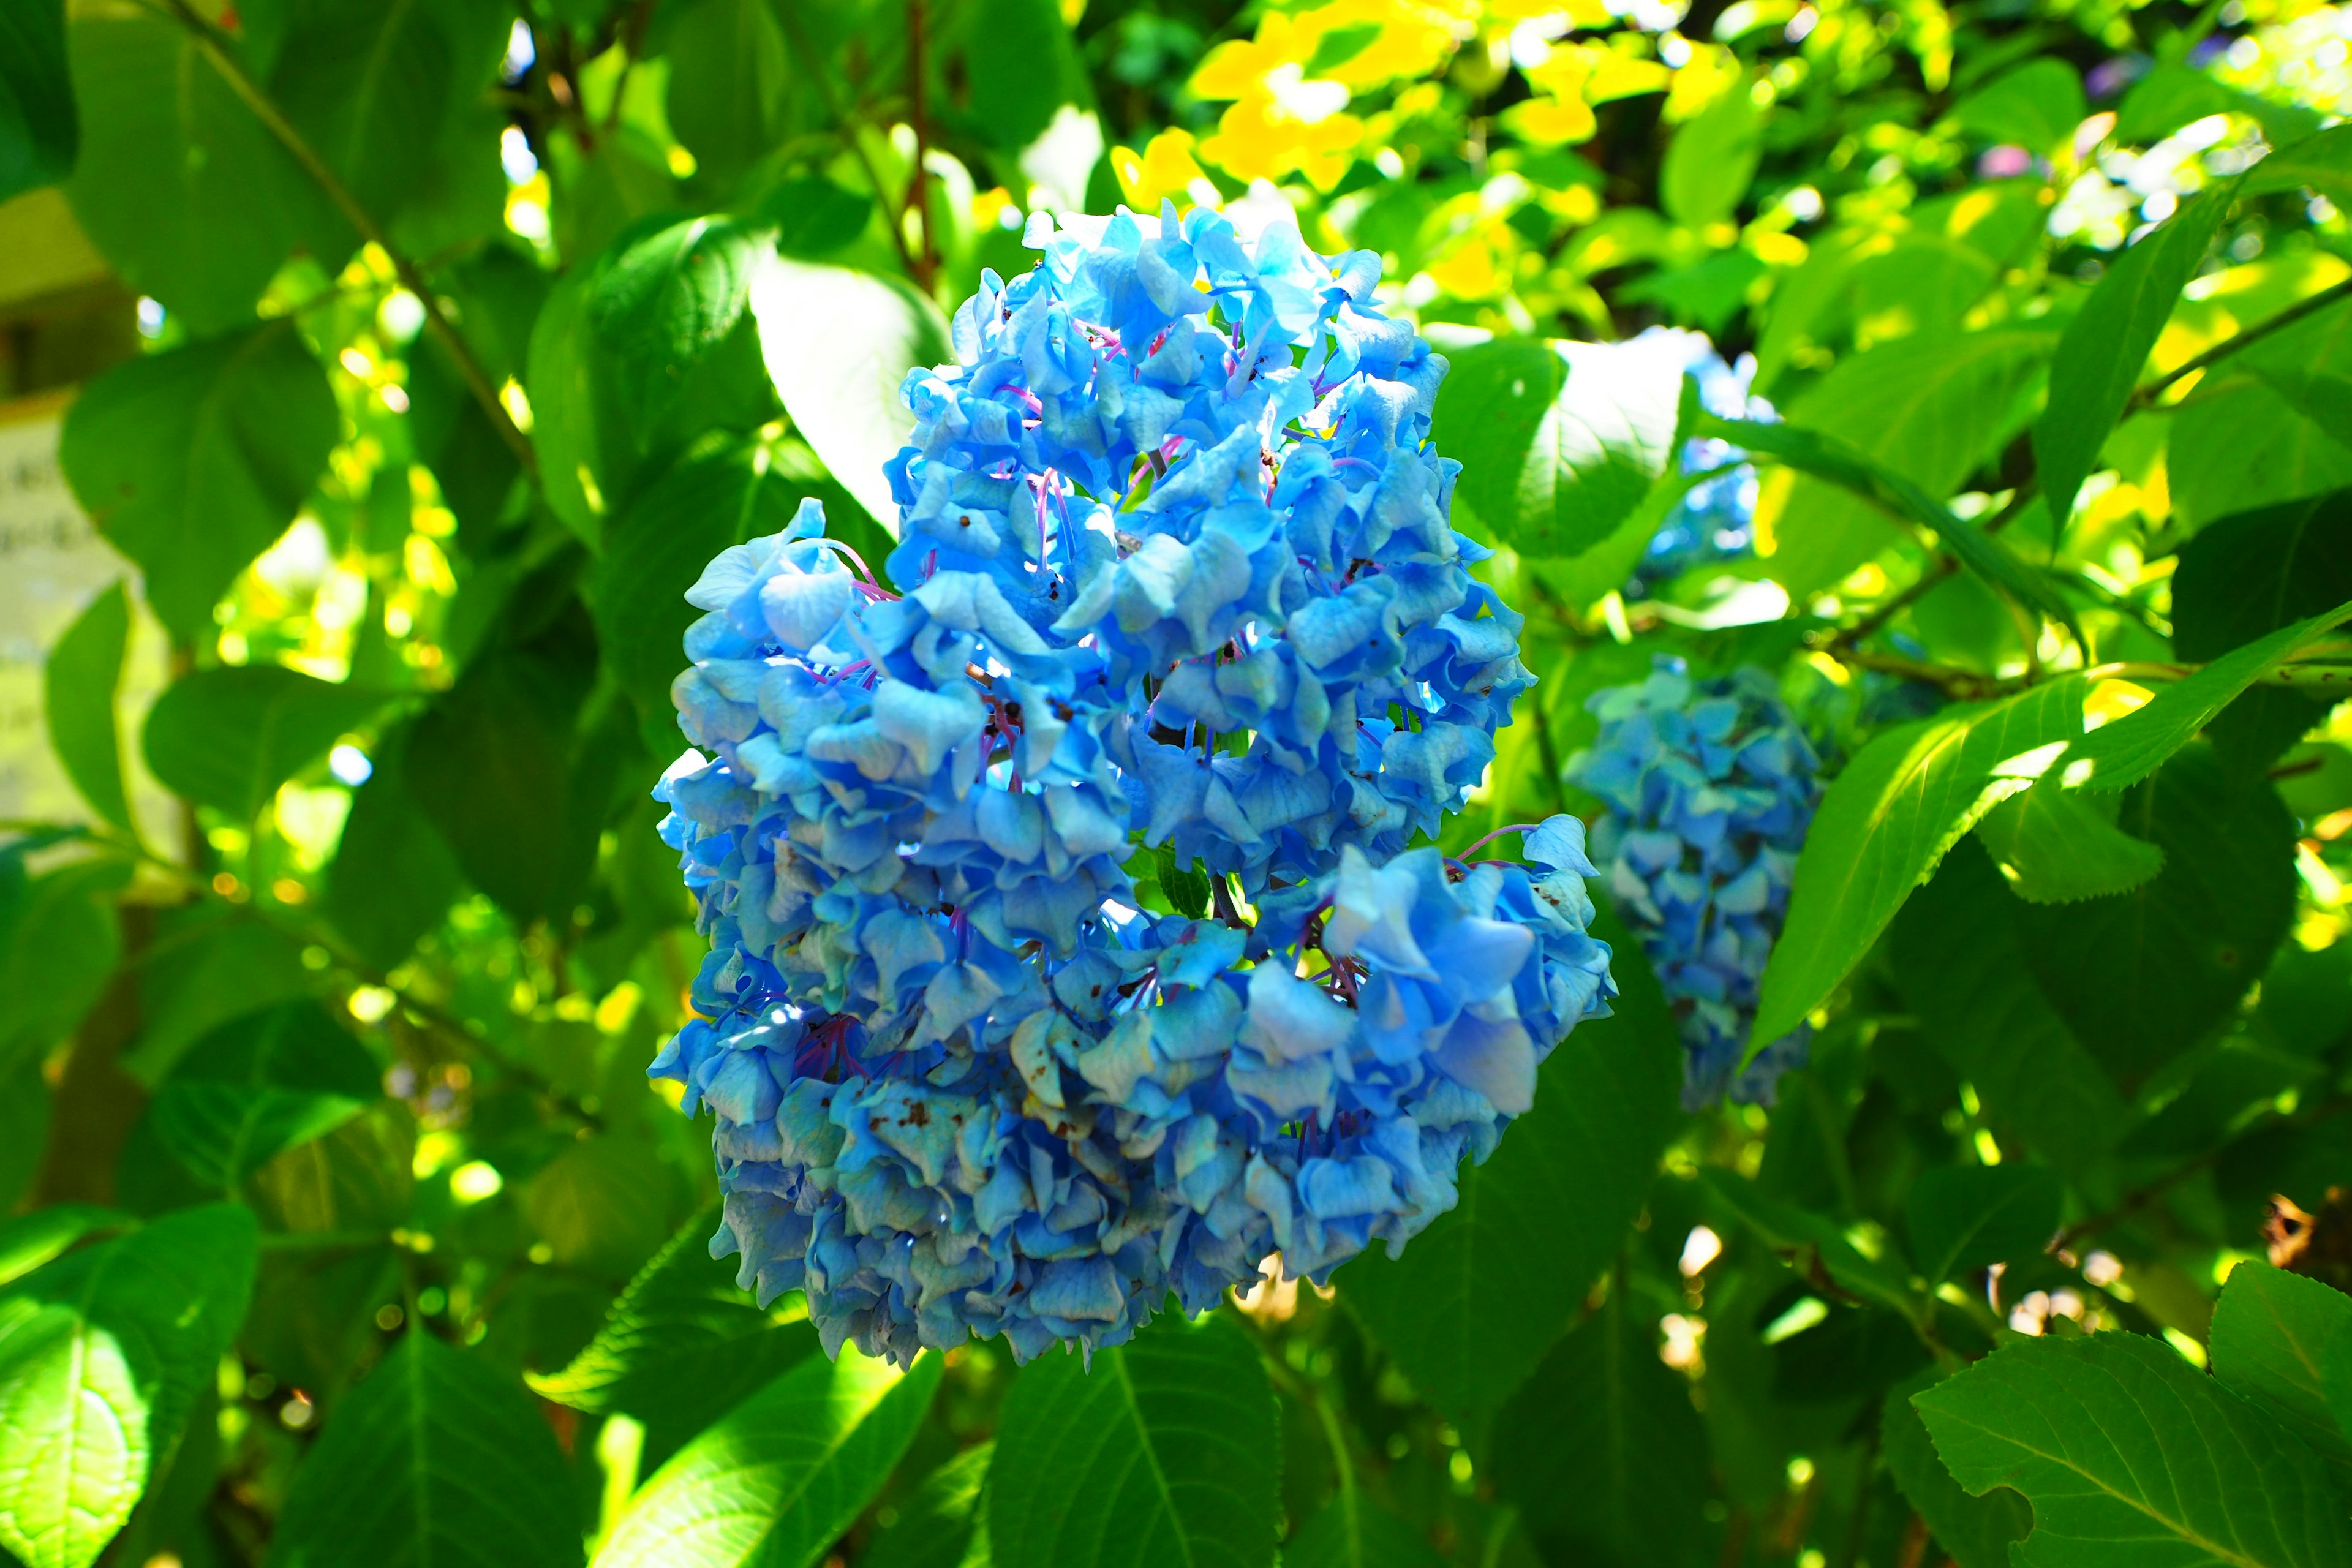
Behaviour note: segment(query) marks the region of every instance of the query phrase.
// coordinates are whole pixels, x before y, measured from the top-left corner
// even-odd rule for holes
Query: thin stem
[[[1900,593],[1885,600],[1855,626],[1840,631],[1833,639],[1833,646],[1855,647],[1883,628],[1912,605],[1961,569],[1958,559],[1948,554],[1939,557],[1919,578]]]
[[[796,0],[786,0],[775,8],[792,49],[800,56],[803,71],[816,84],[830,116],[840,128],[853,154],[872,186],[877,201],[888,209],[888,189],[839,96],[819,54],[803,27]],[[885,224],[900,260],[911,279],[921,276],[917,258],[907,245],[902,224],[886,220]]]
[[[207,62],[320,188],[362,240],[378,247],[392,261],[396,276],[423,306],[426,325],[456,363],[461,376],[499,435],[527,471],[537,474],[536,452],[510,416],[473,352],[457,331],[415,263],[393,246],[385,233],[298,131],[224,47],[215,31],[184,0],[160,0],[172,16],[186,28]]]
[[[2126,404],[2126,415],[2151,405],[2164,392],[2180,380],[2233,355],[2258,342],[2346,298],[2352,298],[2352,279],[2347,279],[2307,298],[2227,340],[2194,356],[2158,379],[2136,391]]]
[[[914,261],[916,283],[928,294],[933,289],[937,268],[933,226],[928,207],[929,177],[927,156],[929,139],[927,101],[928,7],[925,0],[907,0],[909,121],[914,136],[915,149],[903,210],[916,215],[922,243]]]

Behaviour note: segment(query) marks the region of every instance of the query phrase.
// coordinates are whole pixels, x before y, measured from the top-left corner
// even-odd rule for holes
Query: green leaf
[[[1690,421],[1696,433],[1724,439],[1835,485],[1895,518],[1928,528],[1967,569],[2003,595],[2070,628],[2079,643],[2083,638],[2071,607],[2046,577],[2031,569],[1997,539],[1951,511],[1914,482],[1837,437],[1799,426],[1720,419],[1699,411]],[[1774,574],[1779,579],[1782,563],[1776,561]]]
[[[243,569],[285,531],[320,472],[341,425],[332,395],[289,316],[232,335],[131,360],[107,372],[84,389],[66,416],[58,457],[75,494],[106,536],[142,568],[148,600],[168,629],[187,639],[212,632],[214,605]]]
[[[986,1556],[984,1485],[995,1449],[992,1441],[963,1451],[932,1471],[898,1510],[897,1521],[875,1536],[859,1558],[860,1568],[966,1568],[975,1551]]]
[[[102,818],[127,832],[135,832],[123,784],[116,707],[130,635],[130,607],[125,585],[119,579],[92,600],[49,651],[44,668],[44,702],[51,744],[76,787]]]
[[[2030,968],[2079,1038],[2116,1074],[2129,1081],[2185,1049],[2230,1016],[2248,986],[2260,977],[2293,920],[2296,888],[2293,821],[2269,787],[2234,787],[2210,748],[2200,744],[2183,751],[2124,805],[2124,825],[2161,847],[2167,861],[2159,876],[2130,892],[2061,908],[2019,903],[2012,911]]]
[[[2238,96],[2207,74],[2182,62],[2158,63],[2126,91],[2112,134],[2124,144],[2147,147],[2194,121],[2239,107]],[[2296,150],[2283,149],[2266,157],[2263,173],[2268,174],[2267,165]],[[2247,182],[2248,194],[2268,188],[2259,178]]]
[[[0,1285],[5,1285],[44,1266],[91,1235],[129,1228],[138,1223],[127,1215],[92,1205],[67,1203],[46,1205],[26,1214],[0,1221]]]
[[[799,79],[772,0],[702,0],[679,15],[671,30],[666,58],[670,67],[665,110],[672,132],[697,160],[698,173],[726,184],[785,139],[793,116],[793,89]]]
[[[1856,1301],[1873,1302],[1907,1318],[1916,1316],[1920,1306],[1909,1289],[1907,1273],[1896,1260],[1871,1258],[1856,1247],[1839,1225],[1828,1217],[1767,1195],[1755,1183],[1720,1167],[1703,1168],[1699,1178],[1706,1194],[1726,1212],[1796,1268],[1801,1276],[1817,1281],[1824,1280]]]
[[[1708,1489],[1706,1436],[1685,1379],[1660,1361],[1654,1322],[1637,1313],[1622,1289],[1612,1289],[1601,1308],[1562,1341],[1496,1417],[1493,1438],[1493,1479],[1497,1492],[1518,1504],[1524,1521],[1549,1561],[1611,1568],[1669,1568],[1697,1560]]]
[[[2162,848],[2123,832],[2102,802],[2112,804],[2115,798],[2063,790],[2053,780],[1994,805],[1979,822],[1976,831],[2017,896],[2036,903],[2069,903],[2121,893],[2147,882],[2163,868]]]
[[[131,288],[157,299],[200,333],[216,333],[250,322],[256,300],[290,251],[306,243],[324,253],[350,232],[293,160],[207,60],[195,32],[140,6],[89,8],[72,18],[68,47],[82,129],[79,157],[65,190],[81,226]],[[186,463],[191,443],[163,438],[158,444],[176,462]],[[307,432],[289,399],[284,436]],[[276,323],[275,334],[292,339],[291,319]],[[108,380],[155,361],[143,359],[111,373]],[[236,54],[236,44],[215,37],[219,47]]]
[[[180,678],[158,698],[147,720],[142,740],[149,765],[162,783],[190,800],[244,820],[255,816],[281,785],[327,752],[341,735],[364,724],[385,703],[385,694],[325,681],[269,663],[202,670]]]
[[[1668,216],[1686,228],[1702,229],[1734,217],[1752,182],[1761,155],[1767,108],[1757,103],[1744,79],[1731,84],[1712,104],[1675,132],[1666,150],[1659,177],[1660,202]]]
[[[899,389],[908,371],[950,358],[946,323],[933,304],[899,279],[779,258],[764,261],[752,279],[751,299],[768,372],[796,428],[844,489],[885,529],[893,528],[898,510],[882,468],[905,445],[913,418],[898,400]]]
[[[36,1059],[71,1032],[100,998],[121,953],[121,930],[110,896],[128,879],[128,866],[88,863],[64,867],[28,881],[14,921],[0,921],[0,1068]]]
[[[1209,875],[1194,861],[1179,867],[1172,846],[1163,845],[1153,851],[1158,883],[1174,911],[1190,919],[1202,919],[1207,914],[1212,896]]]
[[[392,218],[431,174],[457,75],[457,48],[433,0],[385,0],[358,7],[332,0],[291,0],[270,89],[282,110],[364,210],[381,224]],[[330,267],[341,258],[320,257]]]
[[[1646,347],[1510,339],[1478,344],[1455,356],[1439,393],[1432,428],[1440,447],[1465,464],[1456,492],[1496,541],[1529,556],[1576,557],[1603,542],[1638,510],[1667,467],[1675,438],[1680,383],[1678,364]]]
[[[1752,1042],[1778,1040],[1817,1007],[1874,942],[1909,895],[1993,803],[2022,786],[2016,760],[2080,734],[2084,682],[2066,677],[1997,702],[1947,710],[1943,714],[1884,732],[1864,748],[1831,784],[1799,856],[1786,924],[1766,969]]]
[[[2033,1512],[2018,1493],[2000,1486],[1979,1497],[1970,1497],[1953,1479],[1937,1458],[1924,1422],[1911,1403],[1913,1394],[1936,1382],[1937,1374],[1929,1370],[1889,1391],[1881,1412],[1881,1447],[1889,1472],[1904,1497],[1927,1524],[1937,1543],[1962,1568],[2010,1568],[2009,1543],[2025,1539],[2032,1528]]]
[[[819,259],[846,247],[863,234],[875,210],[875,200],[866,193],[848,189],[817,174],[788,179],[762,195],[754,207],[757,217],[776,230],[776,248],[785,256],[804,259]]]
[[[1913,1399],[1945,1464],[1962,1487],[1976,1496],[2008,1484],[2034,1508],[2034,1531],[2011,1553],[2021,1568],[2057,1568],[2116,1563],[2121,1543],[2131,1542],[2132,1561],[2228,1564],[2235,1568],[2330,1568],[2352,1560],[2352,1530],[2322,1463],[2276,1423],[2207,1377],[2160,1342],[2116,1331],[2084,1337],[2017,1341]]]
[[[1920,1173],[1905,1205],[1912,1254],[1922,1274],[1931,1284],[1996,1263],[2025,1259],[2038,1255],[2057,1230],[2063,1202],[2063,1185],[2048,1168],[2032,1164],[2006,1163],[1997,1166],[1937,1166]]]
[[[405,960],[420,938],[439,925],[463,889],[463,879],[452,851],[425,815],[408,784],[405,756],[409,731],[404,727],[387,733],[375,746],[371,776],[356,790],[328,874],[324,912],[361,957],[379,970],[389,971]]]
[[[2248,1258],[2232,1268],[2213,1312],[2209,1342],[2214,1377],[2224,1386],[2271,1413],[2334,1468],[2339,1479],[2352,1478],[2352,1441],[2339,1426],[2328,1399],[2326,1373],[2330,1357],[2352,1343],[2352,1299],[2321,1282]]]
[[[1993,1126],[2027,1144],[2078,1182],[2097,1173],[2127,1125],[2132,1112],[2114,1084],[2033,980],[2015,925],[2017,904],[1979,847],[1963,842],[1895,921],[1889,945],[1896,987],[1919,1018],[1927,1042],[1960,1079],[1974,1084]]]
[[[231,1021],[195,1044],[175,1066],[149,1110],[158,1139],[188,1173],[211,1188],[234,1191],[246,1176],[286,1150],[324,1135],[357,1113],[380,1094],[374,1060],[318,1003],[305,999]]]
[[[2032,443],[2042,494],[2049,503],[2053,529],[2063,531],[2081,484],[2097,464],[2099,453],[2137,384],[2158,336],[2203,258],[2236,193],[2232,186],[2200,196],[2116,259],[2064,331],[2052,366],[2047,406],[2034,426]],[[2071,67],[2047,59],[2027,69],[2052,67],[2072,78]]]
[[[171,1214],[127,1236],[69,1254],[10,1286],[0,1297],[0,1544],[31,1568],[87,1568],[124,1522],[150,1476],[167,1464],[193,1407],[245,1314],[257,1263],[257,1229],[249,1211],[218,1204]]]
[[[2352,451],[2302,413],[2280,388],[2294,387],[2306,401],[2325,395],[2324,381],[2352,377],[2352,302],[2337,300],[2210,368],[2179,406],[2158,412],[2171,421],[2165,465],[2177,522],[2189,530],[2227,516],[2352,485]],[[2243,325],[2258,325],[2291,301],[2273,297]],[[2329,279],[2315,275],[2299,285],[2305,298]]]
[[[524,920],[569,914],[593,869],[606,800],[575,753],[581,742],[576,727],[595,661],[587,628],[569,611],[549,637],[479,658],[418,719],[409,737],[404,763],[409,789],[450,847],[467,880]]]
[[[67,177],[74,165],[79,145],[79,128],[67,66],[64,8],[61,0],[27,0],[0,11],[0,201]]]
[[[977,132],[999,151],[1018,153],[1045,132],[1062,104],[1083,100],[1087,77],[1056,0],[985,0],[968,11],[965,62],[971,83],[971,120]]]
[[[2059,58],[2042,58],[2021,66],[1961,100],[1951,112],[1961,128],[1982,141],[2018,145],[2041,157],[2051,158],[2070,141],[2087,111],[2083,88],[2072,66]]]
[[[1124,1345],[1091,1356],[1048,1354],[1024,1367],[1005,1399],[989,1480],[988,1521],[993,1561],[1007,1563],[1092,1563],[1114,1559],[1142,1568],[1268,1568],[1275,1557],[1279,1458],[1277,1403],[1256,1348],[1231,1321],[1213,1314],[1192,1325],[1171,1311]]]
[[[271,1568],[564,1568],[583,1559],[573,1481],[552,1432],[509,1374],[419,1330],[412,1330],[331,1414],[316,1444],[298,1469],[270,1543]]]
[[[232,905],[194,905],[165,913],[138,970],[140,1015],[146,1023],[123,1065],[143,1082],[158,1087],[182,1054],[215,1027],[257,1009],[308,994],[313,981],[300,963],[298,943]]]
[[[675,403],[689,374],[732,332],[747,304],[749,279],[761,245],[759,232],[727,218],[698,218],[647,232],[601,263],[583,301],[587,319],[614,355],[618,392],[626,418],[650,426]]]
[[[905,1373],[845,1347],[838,1362],[811,1356],[754,1394],[682,1450],[646,1484],[593,1561],[599,1568],[812,1568],[875,1495],[912,1439],[940,1379],[940,1357],[927,1352]]]
[[[2352,199],[2352,131],[2339,125],[2281,147],[2268,155],[2245,177],[2247,194],[2270,194],[2307,188],[2334,199]],[[2206,82],[2210,90],[2227,91],[2205,78],[2194,78]],[[2233,101],[2223,107],[2237,107]]]
[[[745,1388],[762,1384],[816,1350],[816,1337],[795,1297],[768,1311],[757,1309],[729,1267],[711,1258],[707,1243],[720,1216],[715,1203],[687,1224],[637,1274],[610,1310],[593,1341],[558,1373],[526,1374],[531,1388],[542,1397],[593,1415],[624,1410],[647,1427],[643,1464],[655,1467],[732,1405]]]
[[[2184,679],[2164,687],[2147,705],[2076,740],[2055,766],[2066,786],[2102,791],[2119,790],[2146,778],[2190,741],[2248,688],[2326,638],[2335,626],[2352,616],[2350,601],[2232,649]]]
[[[2209,661],[2295,620],[2352,599],[2352,490],[2336,492],[2219,519],[2208,525],[2182,550],[2173,581],[2172,624],[2174,655],[2184,661]],[[2334,697],[2260,686],[2231,703],[2210,725],[2210,736],[2236,779],[2248,780],[2268,770],[2284,750],[2323,720]]]
[[[1393,1260],[1375,1250],[1349,1262],[1337,1277],[1340,1295],[1432,1401],[1454,1413],[1493,1409],[1528,1374],[1575,1315],[1638,1211],[1679,1121],[1685,1053],[1673,1017],[1632,933],[1604,907],[1591,928],[1612,949],[1612,970],[1620,992],[1612,1018],[1581,1022],[1539,1068],[1534,1109],[1513,1123],[1486,1163],[1459,1171],[1459,1200]]]
[[[634,495],[643,470],[642,453],[621,396],[615,364],[592,328],[587,307],[595,269],[581,268],[563,279],[549,296],[534,321],[523,381],[533,416],[532,441],[540,461],[541,490],[548,506],[593,551],[600,546],[606,516]]]
[[[651,1146],[626,1137],[606,1137],[574,1142],[537,1172],[520,1196],[523,1210],[559,1263],[611,1276],[631,1274],[664,1247],[673,1210],[674,1181]]]
[[[1282,1549],[1283,1568],[1443,1568],[1444,1563],[1423,1532],[1362,1495],[1360,1489],[1349,1487],[1304,1523]]]

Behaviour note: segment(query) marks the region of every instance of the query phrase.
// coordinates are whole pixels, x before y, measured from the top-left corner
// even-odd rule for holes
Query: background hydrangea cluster
[[[725,1219],[713,1246],[765,1300],[800,1287],[826,1343],[896,1357],[1002,1331],[1023,1359],[1057,1342],[1116,1345],[1174,1293],[1198,1311],[1279,1248],[1290,1271],[1318,1279],[1377,1240],[1394,1249],[1454,1202],[1458,1161],[1484,1157],[1531,1100],[1538,1061],[1612,994],[1606,946],[1591,937],[1582,825],[1566,816],[1522,831],[1524,861],[1462,862],[1406,845],[1462,803],[1528,675],[1517,656],[1519,618],[1463,569],[1479,552],[1447,522],[1454,466],[1424,445],[1444,359],[1372,305],[1376,257],[1318,258],[1280,225],[1249,244],[1219,215],[1033,223],[1044,264],[1007,286],[992,273],[953,321],[957,363],[907,378],[916,435],[887,471],[902,512],[887,588],[808,505],[787,532],[728,550],[702,574],[675,701],[693,745],[658,790],[712,949],[693,987],[696,1013],[652,1068],[714,1110]],[[1209,872],[1214,914],[1191,919],[1143,909],[1125,866],[1138,840]]]
[[[1592,847],[1616,910],[1639,937],[1677,1017],[1686,1052],[1685,1101],[1693,1110],[1728,1094],[1741,1102],[1770,1103],[1779,1077],[1806,1058],[1806,1026],[1770,1043],[1742,1070],[1763,973],[1786,912],[1795,861],[1820,795],[1817,753],[1769,675],[1751,666],[1714,679],[1694,680],[1680,659],[1661,657],[1646,680],[1596,692],[1587,705],[1601,721],[1596,743],[1570,759],[1568,776],[1609,808],[1594,827]]]
[[[1628,598],[1642,598],[1696,566],[1732,561],[1752,552],[1759,482],[1753,468],[1744,465],[1698,483],[1678,503],[1654,537],[1625,591]],[[1772,404],[1749,391],[1758,366],[1754,354],[1742,354],[1736,363],[1726,363],[1705,332],[1654,326],[1631,341],[1674,354],[1684,374],[1697,378],[1702,405],[1719,417],[1767,421],[1779,418]],[[1715,437],[1693,437],[1685,442],[1678,458],[1683,473],[1695,474],[1744,459],[1746,452]]]

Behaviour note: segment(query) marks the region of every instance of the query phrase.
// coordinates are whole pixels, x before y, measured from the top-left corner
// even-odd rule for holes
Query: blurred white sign
[[[70,395],[55,395],[0,406],[0,820],[93,825],[100,820],[71,783],[50,746],[45,712],[44,666],[47,652],[93,598],[119,579],[133,579],[134,627],[117,707],[132,809],[149,843],[159,849],[173,845],[171,797],[148,775],[137,749],[138,727],[168,678],[168,639],[136,595],[134,568],[94,531],[69,491],[57,458],[62,417]]]

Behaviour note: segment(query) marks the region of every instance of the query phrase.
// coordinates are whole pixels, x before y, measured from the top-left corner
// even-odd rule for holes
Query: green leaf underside
[[[2352,1344],[2352,1299],[2323,1283],[2249,1258],[2233,1268],[2214,1310],[2210,1342],[2214,1376],[2224,1385],[2272,1413],[2334,1468],[2339,1479],[2352,1479],[2352,1446],[2329,1403],[2326,1373],[2330,1356]]]
[[[1986,814],[1976,829],[2012,890],[2020,897],[2035,903],[2069,903],[2125,892],[2149,880],[2164,868],[2163,849],[2118,829],[2112,816],[2099,809],[2096,797],[2064,790],[2053,782],[1997,803]]]
[[[278,1568],[564,1568],[582,1561],[571,1478],[552,1432],[518,1384],[487,1363],[417,1331],[410,1332],[337,1408],[297,1476],[272,1542],[271,1563]]]
[[[2046,1167],[2006,1163],[1993,1167],[1939,1167],[1924,1172],[1914,1185],[1906,1209],[1913,1255],[1924,1275],[1931,1283],[1992,1264],[2037,1255],[2057,1228],[2063,1196],[2061,1184]]]
[[[135,1233],[71,1253],[16,1281],[0,1295],[0,1544],[31,1568],[87,1568],[127,1520],[150,1476],[167,1463],[197,1398],[245,1314],[257,1261],[256,1226],[249,1211],[213,1205],[169,1215]]]
[[[2080,734],[2084,681],[2070,676],[1998,702],[1958,710],[1884,732],[1867,744],[1832,784],[1817,812],[1796,868],[1786,925],[1767,968],[1749,1050],[1782,1037],[1823,1002],[1952,846],[1994,802],[2025,782],[1996,774],[2002,764]]]
[[[1572,1318],[1640,1205],[1679,1117],[1683,1047],[1672,1016],[1631,932],[1603,906],[1591,929],[1612,947],[1612,966],[1620,992],[1612,1018],[1580,1023],[1538,1071],[1535,1106],[1483,1166],[1463,1166],[1456,1207],[1438,1216],[1397,1260],[1375,1250],[1352,1260],[1336,1276],[1343,1299],[1424,1392],[1442,1406],[1461,1412],[1492,1409],[1525,1377]],[[1558,1202],[1561,1191],[1583,1194],[1574,1206]]]
[[[2003,1486],[1973,1498],[1956,1482],[1937,1457],[1922,1418],[1911,1403],[1912,1394],[1936,1382],[1937,1374],[1930,1369],[1889,1390],[1881,1409],[1881,1443],[1890,1476],[1932,1531],[1935,1542],[1963,1568],[2010,1568],[2009,1545],[2029,1535],[2034,1516],[2021,1497]]]
[[[928,1352],[905,1373],[845,1348],[838,1363],[812,1356],[751,1395],[682,1449],[645,1484],[593,1561],[597,1568],[811,1568],[870,1500],[906,1449],[940,1378],[940,1358]]]
[[[2034,1531],[2011,1552],[2020,1568],[2061,1568],[2105,1563],[2224,1564],[2231,1568],[2335,1568],[2352,1560],[2352,1530],[2321,1461],[2271,1418],[2198,1371],[2160,1341],[2120,1331],[2015,1342],[1914,1398],[1944,1463],[1962,1487],[1979,1496],[2002,1484],[2016,1489],[2034,1508]]]
[[[1280,1448],[1274,1394],[1255,1346],[1232,1322],[1213,1315],[1193,1325],[1169,1315],[1117,1350],[1096,1352],[1091,1368],[1078,1356],[1050,1353],[1023,1369],[1006,1400],[989,1480],[988,1525],[993,1561],[1004,1563],[1090,1563],[1130,1568],[1265,1568],[1274,1555]]]
[[[2322,639],[2352,614],[2352,601],[2301,620],[2222,655],[2183,680],[2164,687],[2145,706],[2076,740],[2056,767],[2068,786],[2104,791],[2119,790],[2147,776],[2191,739],[2251,685]]]

